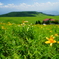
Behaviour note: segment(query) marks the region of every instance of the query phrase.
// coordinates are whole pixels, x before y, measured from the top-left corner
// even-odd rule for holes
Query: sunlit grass
[[[7,22],[8,23],[0,23],[0,59],[58,59],[59,57],[59,25],[43,25],[37,24],[39,25],[34,25],[24,22],[21,24],[19,24]],[[47,37],[48,37],[49,44],[46,44],[47,42],[46,36]],[[50,44],[53,43],[53,45]],[[51,36],[52,35],[54,36]]]

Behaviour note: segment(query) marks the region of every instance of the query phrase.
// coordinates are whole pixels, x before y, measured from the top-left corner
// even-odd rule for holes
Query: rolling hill
[[[49,16],[53,16],[55,15],[46,14],[41,12],[31,11],[24,11],[22,12],[11,12],[6,14],[0,15],[0,17],[34,17],[38,15],[38,16],[45,15]]]

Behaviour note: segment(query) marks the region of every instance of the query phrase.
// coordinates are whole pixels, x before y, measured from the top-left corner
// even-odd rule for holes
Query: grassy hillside
[[[49,14],[45,14],[41,12],[31,11],[25,11],[21,12],[11,12],[6,14],[0,15],[0,17],[34,17],[38,15],[47,15]],[[48,16],[52,16],[54,15],[50,15]]]
[[[7,22],[16,23],[22,23],[22,21],[29,21],[29,23],[33,23],[34,24],[37,20],[38,22],[38,20],[42,22],[42,20],[47,19],[45,18],[50,18],[59,20],[59,16],[48,15],[41,12],[38,12],[33,11],[29,12],[12,12],[7,14],[1,15],[0,16],[0,22],[7,23]],[[3,16],[7,16],[7,17],[3,17]],[[11,17],[14,16],[16,17]],[[17,17],[17,15],[18,15],[18,16]],[[9,16],[10,17],[8,17],[8,16]],[[18,17],[19,16],[21,17]]]
[[[0,15],[0,16],[5,17],[27,17],[27,16],[31,17],[36,15],[40,13],[33,11],[25,11],[23,12],[11,12],[6,14]]]

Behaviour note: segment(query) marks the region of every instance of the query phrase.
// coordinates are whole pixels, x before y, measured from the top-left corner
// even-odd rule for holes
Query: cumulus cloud
[[[0,5],[2,5],[4,4],[0,2]]]
[[[24,3],[22,3],[18,5],[14,4],[12,4],[2,5],[4,4],[0,2],[0,8],[6,8],[4,9],[9,8],[20,10],[30,10],[39,11],[48,10],[52,10],[59,9],[58,6],[59,8],[59,2],[52,2],[54,3],[50,2],[42,3],[35,2],[34,4],[29,4],[31,5]]]

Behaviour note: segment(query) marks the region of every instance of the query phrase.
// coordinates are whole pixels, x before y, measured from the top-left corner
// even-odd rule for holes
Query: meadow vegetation
[[[41,12],[31,11],[25,11],[23,12],[11,12],[6,14],[0,15],[0,22],[7,23],[7,22],[16,23],[22,23],[22,21],[29,21],[29,23],[35,24],[35,22],[39,20],[41,23],[44,19],[49,18],[58,20],[59,18],[59,16],[49,15],[50,14],[45,14]]]
[[[17,24],[8,22],[9,23],[0,23],[0,59],[59,59],[59,25],[35,25],[29,24],[26,22],[25,22],[21,24]]]
[[[11,22],[12,23],[21,24],[23,20],[24,21],[30,21],[27,23],[31,24],[29,23],[35,24],[36,21],[40,21],[41,22],[45,19],[49,18],[59,20],[59,16],[48,16],[44,15],[40,16],[37,15],[36,17],[0,17],[0,22],[6,23]]]
[[[50,18],[54,19],[59,20],[59,16],[49,16],[41,14],[37,15],[35,16],[37,17],[0,17],[0,59],[59,59],[59,25],[54,24],[48,25],[46,25],[38,24],[36,26],[35,22],[39,20],[41,23],[44,19],[49,18]]]

